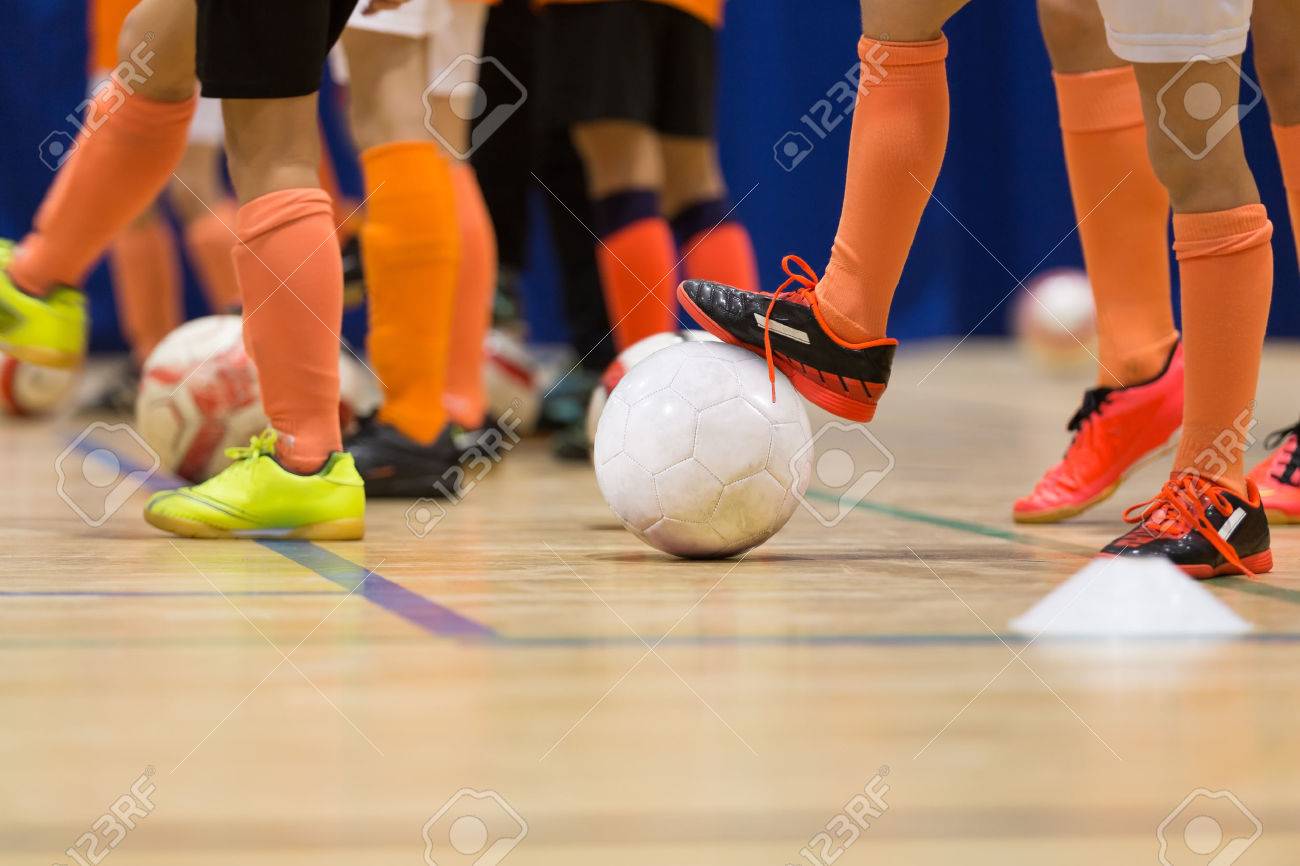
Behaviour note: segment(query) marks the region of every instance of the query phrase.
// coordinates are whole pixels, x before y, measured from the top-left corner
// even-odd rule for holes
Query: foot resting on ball
[[[251,439],[248,447],[230,448],[226,454],[236,461],[216,476],[198,485],[154,494],[146,504],[144,516],[149,524],[180,536],[200,538],[279,538],[325,540],[350,540],[364,537],[365,489],[350,454],[335,451],[316,473],[304,476],[287,470],[275,457],[276,432],[269,429]]]
[[[703,328],[720,339],[767,357],[771,377],[780,369],[804,397],[833,414],[854,421],[864,422],[872,420],[877,404],[888,383],[897,341],[885,338],[859,343],[844,342],[829,329],[820,311],[815,290],[818,280],[814,271],[798,256],[785,256],[782,266],[789,278],[773,293],[748,291],[703,280],[689,280],[681,284],[677,294],[684,308]]]
[[[0,239],[0,349],[20,360],[43,366],[65,368],[78,366],[83,360],[86,349],[86,316],[84,295],[72,287],[56,286],[45,298],[26,293],[8,275],[7,268],[14,253],[13,241]]]

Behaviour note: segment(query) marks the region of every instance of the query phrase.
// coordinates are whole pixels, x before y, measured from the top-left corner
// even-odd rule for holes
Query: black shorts
[[[267,99],[305,96],[319,90],[326,57],[340,35],[359,0],[196,0],[198,8],[196,66],[204,97],[239,99]]]
[[[710,25],[677,8],[644,0],[604,0],[600,2],[552,4],[542,8],[539,45],[540,95],[545,118],[565,126],[600,120],[624,120],[642,123],[667,136],[712,137],[715,130],[715,79],[717,60],[716,32]]]

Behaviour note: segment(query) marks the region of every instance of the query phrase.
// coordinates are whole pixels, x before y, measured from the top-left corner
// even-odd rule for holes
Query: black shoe
[[[1273,568],[1268,521],[1258,491],[1252,481],[1246,481],[1248,500],[1197,475],[1175,473],[1155,498],[1126,510],[1125,520],[1138,525],[1102,549],[1102,555],[1129,557],[1165,557],[1190,576],[1201,579],[1229,575],[1266,573]]]
[[[123,363],[103,380],[100,389],[90,394],[81,406],[81,411],[94,412],[111,412],[117,414],[134,414],[141,381],[141,372],[133,361],[128,360]]]
[[[364,481],[367,495],[373,497],[431,497],[456,498],[461,495],[465,470],[460,466],[464,450],[457,444],[453,428],[449,424],[432,444],[424,445],[413,441],[391,425],[370,418],[344,445],[351,454]]]
[[[767,357],[769,364],[784,373],[803,396],[835,415],[857,422],[870,421],[888,382],[898,341],[886,338],[853,345],[838,338],[823,326],[814,290],[818,280],[811,268],[796,256],[786,256],[782,264],[789,278],[773,294],[743,290],[708,281],[688,280],[679,286],[678,297],[686,311],[706,330],[722,340]]]

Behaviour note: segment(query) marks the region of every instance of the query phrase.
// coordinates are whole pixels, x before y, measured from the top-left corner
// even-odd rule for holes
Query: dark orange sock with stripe
[[[1222,212],[1174,215],[1175,248],[1180,266],[1186,378],[1183,434],[1175,462],[1175,471],[1190,470],[1244,495],[1243,455],[1251,422],[1273,285],[1272,225],[1263,205],[1253,204]]]
[[[239,308],[240,292],[232,258],[232,251],[237,242],[234,230],[237,220],[238,204],[230,199],[225,199],[212,205],[211,212],[206,211],[185,227],[184,237],[188,258],[198,278],[211,312],[223,313]]]
[[[1092,72],[1054,75],[1068,171],[1079,233],[1097,310],[1099,386],[1121,387],[1149,380],[1160,372],[1178,335],[1174,327],[1168,250],[1169,198],[1150,163],[1139,87],[1132,66]]]
[[[483,376],[485,352],[484,342],[491,322],[492,303],[497,281],[497,251],[495,231],[474,170],[469,164],[457,162],[451,166],[455,198],[454,206],[460,229],[461,254],[459,276],[453,308],[445,404],[450,419],[466,429],[475,429],[483,425],[486,411],[486,396]]]
[[[370,326],[368,345],[371,361],[385,391],[378,418],[423,445],[433,442],[444,429],[447,417],[444,405],[452,315],[461,258],[452,170],[435,142],[413,141],[387,144],[364,151],[361,158],[368,197],[367,218],[361,229],[362,252],[366,264]]]
[[[1295,238],[1297,253],[1300,257],[1300,124],[1288,126],[1273,125],[1273,131],[1283,173],[1285,186],[1287,191],[1291,222]]]
[[[301,473],[317,472],[330,454],[342,448],[339,421],[339,359],[342,316],[342,267],[330,196],[318,188],[280,190],[258,197],[240,207],[236,227],[241,243],[233,252],[243,298],[245,343],[257,367],[264,409],[279,437],[276,453],[284,466]]]
[[[676,248],[670,227],[661,214],[658,195],[645,189],[618,193],[593,203],[594,229],[601,239],[597,249],[597,260],[607,307],[618,348],[623,349],[648,336],[676,328]]]
[[[121,104],[112,112],[99,108],[107,117],[97,130],[80,134],[75,148],[61,168],[35,217],[33,229],[22,241],[8,270],[12,278],[25,290],[41,295],[57,284],[78,285],[93,264],[121,231],[156,199],[182,157],[198,96],[178,103],[159,102],[126,92],[117,84],[98,99],[104,106]]]
[[[183,316],[180,268],[175,241],[171,228],[162,218],[151,215],[123,229],[110,248],[109,262],[120,328],[137,365],[142,364],[156,345],[182,322]]]
[[[712,200],[691,205],[672,220],[672,227],[684,265],[684,276],[688,279],[702,279],[721,283],[754,292],[761,287],[752,241],[746,227],[729,215],[730,208],[725,200]]]
[[[949,126],[949,96],[946,72],[947,41],[943,38],[925,43],[881,42],[863,37],[858,48],[862,67],[858,99],[853,119],[843,209],[829,265],[815,293],[825,323],[844,341],[860,343],[885,337],[891,302],[923,213],[939,173],[945,153]]]

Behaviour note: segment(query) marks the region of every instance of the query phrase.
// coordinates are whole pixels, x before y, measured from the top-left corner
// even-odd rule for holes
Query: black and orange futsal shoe
[[[1259,492],[1252,481],[1247,481],[1247,498],[1243,498],[1211,481],[1194,474],[1175,473],[1155,497],[1125,511],[1125,520],[1137,526],[1102,549],[1102,556],[1166,557],[1187,574],[1199,579],[1238,574],[1254,575],[1271,571],[1273,566],[1268,522]]]
[[[855,344],[840,340],[828,327],[818,307],[816,295],[817,275],[800,257],[787,255],[782,262],[788,278],[774,293],[748,291],[704,280],[687,280],[680,285],[677,295],[687,313],[705,330],[724,341],[765,356],[772,379],[779,369],[805,398],[833,414],[857,422],[871,421],[888,382],[898,341],[886,338]]]

